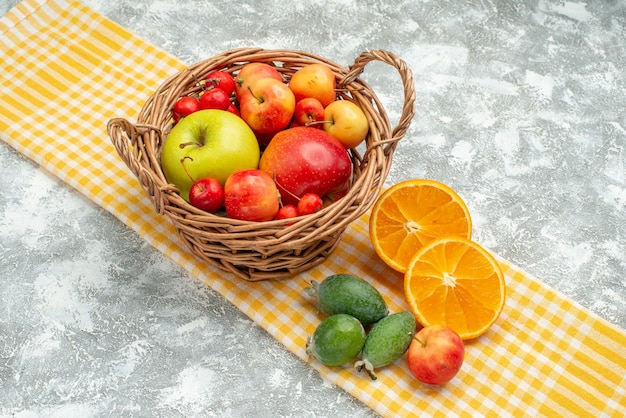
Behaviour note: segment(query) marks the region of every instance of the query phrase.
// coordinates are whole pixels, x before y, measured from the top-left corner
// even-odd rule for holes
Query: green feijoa
[[[362,324],[366,325],[374,323],[387,315],[389,311],[386,303],[381,294],[369,283],[363,279],[357,276],[349,274],[336,274],[328,277],[320,283],[313,281],[311,283],[312,287],[305,289],[308,294],[317,298],[321,310],[329,315],[343,313],[351,315],[358,319]]]
[[[357,361],[354,366],[357,371],[365,370],[373,381],[377,379],[374,369],[386,366],[392,363],[402,356],[407,350],[415,333],[416,325],[416,320],[414,316],[411,312],[398,312],[385,317],[375,324],[370,331],[365,342],[361,355],[361,360]]]
[[[340,366],[350,361],[356,357],[362,349],[366,338],[366,334],[363,326],[360,321],[352,316],[345,314],[339,314],[330,316],[320,323],[307,343],[306,350],[307,354],[316,358],[323,364],[329,366]]]

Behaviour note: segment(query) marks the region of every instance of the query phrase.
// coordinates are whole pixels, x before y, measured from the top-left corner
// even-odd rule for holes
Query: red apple
[[[173,107],[173,116],[174,122],[178,122],[181,118],[189,115],[199,110],[200,110],[200,104],[198,100],[194,97],[189,96],[185,96],[177,100]]]
[[[271,176],[265,172],[258,169],[248,169],[234,172],[226,181],[224,188],[224,205],[226,210],[227,216],[236,219],[251,221],[265,221],[272,220],[275,216],[279,209],[278,190]]]
[[[315,98],[309,97],[297,101],[294,110],[294,120],[300,126],[309,126],[310,123],[312,127],[321,128],[323,123],[315,124],[315,122],[324,122],[324,108],[320,101]]]
[[[305,215],[312,214],[317,212],[323,208],[323,202],[322,198],[318,195],[314,193],[305,193],[298,202],[297,207],[298,213],[301,215]]]
[[[189,202],[194,206],[208,212],[216,212],[222,207],[224,199],[224,192],[222,186],[219,181],[213,178],[203,178],[194,182],[189,192]]]
[[[328,192],[323,198],[325,198],[331,203],[335,202],[346,196],[350,189],[352,181],[352,177],[351,179],[333,189]]]
[[[443,384],[451,380],[461,368],[464,358],[464,345],[462,340],[456,332],[450,328],[442,325],[432,325],[423,328],[415,335],[408,349],[407,360],[410,371],[417,379],[426,384],[437,385]]]
[[[227,94],[222,90],[217,88],[213,88],[205,91],[200,98],[200,109],[212,109],[227,110],[231,103],[229,98]]]
[[[319,63],[315,63],[306,65],[298,70],[293,74],[289,83],[289,87],[293,91],[297,101],[310,97],[316,98],[321,102],[323,107],[325,107],[336,99],[336,79],[332,70],[326,65]]]
[[[276,180],[283,204],[295,204],[306,193],[314,193],[322,197],[329,192],[340,188],[350,181],[352,173],[352,162],[345,148],[329,134],[322,130],[309,127],[295,127],[277,133],[273,138],[263,153],[258,167],[268,173]]]
[[[229,106],[226,110],[229,112],[234,114],[235,115],[241,117],[240,112],[236,105],[232,103],[231,102]]]
[[[325,111],[323,129],[341,142],[346,149],[354,148],[360,144],[367,136],[369,129],[369,123],[365,114],[357,104],[347,100],[338,100],[326,106]]]
[[[216,70],[209,73],[206,78],[207,86],[211,86],[215,88],[223,90],[227,95],[229,97],[234,93],[235,89],[235,81],[232,75],[225,71]]]
[[[268,64],[259,62],[252,62],[243,66],[235,78],[235,94],[238,99],[240,99],[243,93],[247,91],[250,84],[257,80],[264,78],[271,78],[282,82],[282,77],[279,71],[274,67]]]
[[[248,91],[244,92],[239,100],[241,116],[252,129],[254,132],[262,134],[279,131],[286,128],[292,120],[295,106],[295,99],[293,94],[289,88],[282,82],[271,78],[266,78],[255,81],[248,86]]]
[[[295,217],[299,216],[298,210],[296,206],[294,205],[283,205],[278,211],[274,219],[278,220],[295,218]]]

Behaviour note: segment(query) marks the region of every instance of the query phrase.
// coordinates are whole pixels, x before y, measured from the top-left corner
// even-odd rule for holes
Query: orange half
[[[499,265],[490,253],[477,243],[463,238],[448,237],[434,241],[420,250],[415,256],[409,265],[404,279],[405,295],[411,309],[420,323],[424,326],[437,324],[446,325],[456,331],[463,340],[478,337],[488,330],[499,317],[505,302],[505,281]]]
[[[456,236],[470,239],[472,228],[470,213],[466,205],[456,192],[446,185],[433,180],[423,179],[414,179],[398,183],[382,193],[372,208],[369,227],[370,238],[377,253],[384,262],[397,271],[404,273],[410,261],[421,248],[436,239],[448,236]]]

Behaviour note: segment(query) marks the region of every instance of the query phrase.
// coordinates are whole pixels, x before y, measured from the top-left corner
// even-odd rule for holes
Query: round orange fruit
[[[445,184],[433,180],[423,179],[414,179],[398,183],[383,192],[372,208],[369,226],[370,238],[377,253],[384,262],[397,271],[404,273],[413,256],[424,246],[436,239],[448,236],[454,236],[471,239],[472,225],[469,210],[464,202],[455,191]]]
[[[404,283],[405,297],[418,321],[424,326],[437,324],[451,327],[464,340],[478,337],[488,330],[499,317],[505,302],[505,284],[504,277],[497,262],[489,252],[476,242],[467,239],[455,237],[448,237],[433,241],[419,251],[411,261],[405,274]]]

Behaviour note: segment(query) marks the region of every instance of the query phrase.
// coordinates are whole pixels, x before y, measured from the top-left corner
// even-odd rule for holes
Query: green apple
[[[257,168],[260,160],[260,149],[255,135],[251,128],[239,117],[227,111],[215,109],[208,109],[195,112],[179,121],[169,133],[162,148],[161,157],[161,164],[167,181],[178,187],[181,195],[185,200],[189,201],[189,191],[194,182],[202,178],[215,178],[223,186],[228,178],[233,172],[244,169]]]

